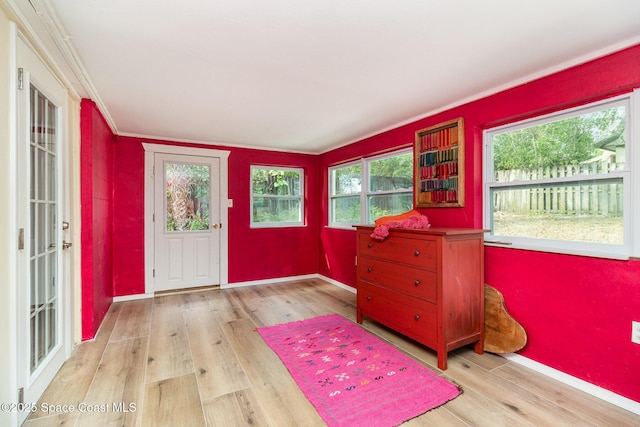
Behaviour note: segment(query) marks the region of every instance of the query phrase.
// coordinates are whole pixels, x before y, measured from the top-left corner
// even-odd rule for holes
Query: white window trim
[[[632,163],[630,192],[632,203],[632,216],[630,214],[632,242],[633,248],[630,255],[635,258],[640,257],[640,160],[640,87],[633,91],[630,101],[630,118],[629,129],[630,141],[627,153]]]
[[[249,213],[250,217],[250,228],[273,228],[296,227],[306,227],[305,214],[305,206],[304,202],[306,197],[305,192],[305,173],[304,168],[294,167],[287,167],[264,165],[251,165],[250,170],[250,178],[249,182],[250,190],[250,209]],[[292,171],[299,173],[300,179],[300,195],[282,196],[258,195],[253,194],[253,169]],[[254,198],[255,196],[263,197],[284,198],[296,198],[300,199],[300,221],[274,222],[253,222],[253,212]]]
[[[634,149],[640,142],[640,90],[636,89],[633,93],[604,100],[507,125],[485,130],[483,134],[484,155],[483,160],[484,169],[483,196],[483,222],[485,230],[491,228],[490,220],[492,211],[491,188],[499,188],[535,185],[538,181],[499,183],[493,182],[493,152],[491,142],[492,135],[507,130],[514,130],[529,126],[533,123],[540,124],[556,120],[581,110],[602,108],[604,104],[628,100],[628,121],[626,129],[626,140],[627,158],[625,170],[610,174],[556,179],[552,182],[562,183],[563,181],[596,180],[611,178],[623,178],[624,243],[620,245],[586,242],[581,242],[494,235],[489,232],[485,234],[485,244],[489,246],[497,246],[528,250],[617,259],[627,259],[640,256],[640,219],[637,214],[640,210],[640,149]]]
[[[360,199],[360,218],[362,219],[365,214],[366,216],[366,198],[363,203],[363,188],[367,181],[365,180],[366,170],[363,158],[358,160],[334,166],[328,168],[328,181],[329,185],[328,198],[328,227],[344,229],[354,229],[354,224],[339,222],[331,222],[332,214],[332,199],[349,198],[358,196]],[[358,165],[360,165],[361,169],[361,191],[352,193],[338,195],[334,195],[335,189],[334,183],[331,177],[332,171]]]
[[[354,230],[356,224],[340,222],[331,222],[332,199],[336,199],[346,197],[353,197],[359,194],[360,200],[360,221],[363,225],[372,223],[368,217],[368,196],[373,195],[396,194],[408,192],[399,190],[389,191],[369,191],[370,184],[369,179],[369,164],[372,162],[405,154],[413,154],[413,148],[409,147],[386,153],[369,157],[364,157],[358,160],[329,167],[327,175],[328,179],[328,223],[327,227],[331,228],[346,229]],[[343,168],[357,165],[361,165],[361,191],[358,193],[353,193],[338,195],[333,195],[334,190],[334,184],[331,178],[332,171]]]

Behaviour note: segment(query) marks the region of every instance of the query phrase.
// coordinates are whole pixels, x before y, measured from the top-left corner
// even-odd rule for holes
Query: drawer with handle
[[[427,300],[435,303],[438,301],[437,292],[437,276],[435,272],[415,267],[403,267],[393,263],[378,259],[366,257],[360,257],[358,264],[358,277],[362,280],[391,289],[406,293],[414,297]]]
[[[434,349],[437,342],[437,306],[423,301],[419,302],[415,298],[379,287],[359,280],[357,297],[358,303],[358,309],[362,314],[390,327]]]
[[[425,239],[417,239],[393,236],[381,241],[373,239],[368,235],[363,233],[359,235],[358,250],[360,256],[375,257],[421,267],[433,270],[436,268],[436,248],[437,244],[435,240]]]

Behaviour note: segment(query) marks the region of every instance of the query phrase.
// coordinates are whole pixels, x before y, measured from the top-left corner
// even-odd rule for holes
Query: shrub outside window
[[[300,168],[278,168],[266,166],[251,166],[251,209],[252,213],[251,220],[251,227],[274,227],[303,226],[304,198],[304,170]]]
[[[630,129],[630,96],[605,101],[485,131],[484,227],[490,230],[486,237],[486,243],[504,244],[527,249],[610,257],[627,257],[633,253],[631,188]]]
[[[350,228],[356,224],[372,224],[374,220],[382,216],[398,214],[413,209],[413,152],[409,149],[374,157],[368,158],[329,168],[329,226],[345,228]]]

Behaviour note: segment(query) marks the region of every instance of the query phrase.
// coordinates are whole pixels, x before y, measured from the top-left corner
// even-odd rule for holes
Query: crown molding
[[[43,58],[75,99],[88,98],[95,102],[111,129],[112,133],[117,134],[117,128],[105,105],[92,82],[89,74],[56,12],[51,0],[31,0],[27,1],[15,0],[2,0],[9,10],[23,35]]]

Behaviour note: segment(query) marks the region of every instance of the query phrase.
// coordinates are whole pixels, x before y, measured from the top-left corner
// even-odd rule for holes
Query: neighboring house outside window
[[[484,227],[490,230],[485,239],[486,243],[517,248],[616,258],[626,258],[634,255],[634,239],[637,254],[638,236],[632,232],[640,226],[632,194],[634,175],[638,166],[637,154],[632,159],[630,147],[640,141],[633,141],[632,129],[638,129],[638,112],[631,114],[635,95],[628,95],[488,130],[484,134]],[[636,176],[636,186],[640,183]]]
[[[251,228],[268,227],[304,226],[304,169],[297,168],[251,165]]]
[[[383,155],[367,158],[329,168],[329,227],[350,228],[354,225],[361,224],[372,224],[378,217],[403,213],[413,208],[413,152],[410,148]]]

